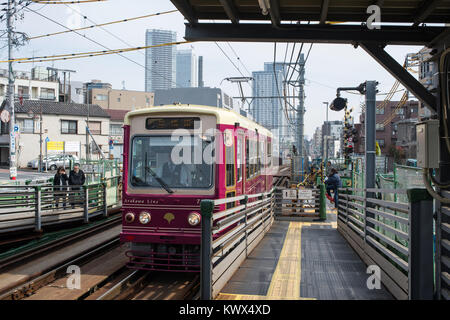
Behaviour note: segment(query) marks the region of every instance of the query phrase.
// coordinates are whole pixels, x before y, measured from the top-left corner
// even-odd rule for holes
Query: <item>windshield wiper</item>
[[[146,166],[145,165],[145,170],[150,173],[151,176],[156,179],[161,186],[163,188],[169,193],[171,194],[175,192],[159,177],[156,174],[150,167]]]

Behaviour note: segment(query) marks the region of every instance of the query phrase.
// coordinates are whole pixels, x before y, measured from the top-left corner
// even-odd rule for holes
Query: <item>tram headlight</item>
[[[200,223],[201,219],[201,218],[200,214],[196,212],[193,212],[189,214],[188,219],[188,223],[192,226],[196,226]]]
[[[148,224],[151,220],[151,216],[149,212],[141,212],[139,216],[139,220],[141,224]]]
[[[135,219],[135,215],[133,213],[129,212],[125,215],[125,221],[128,223],[132,223]]]

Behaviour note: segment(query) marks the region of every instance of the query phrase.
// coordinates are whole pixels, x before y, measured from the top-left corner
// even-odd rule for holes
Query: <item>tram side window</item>
[[[237,153],[237,180],[238,182],[241,181],[242,177],[242,138],[240,137],[238,137],[237,142],[237,149],[236,147]]]
[[[235,169],[234,148],[234,144],[226,148],[226,186],[232,186],[236,183],[234,182],[235,176]]]
[[[263,140],[261,141],[260,142],[260,153],[261,151],[260,158],[260,162],[261,162],[260,167],[260,171],[261,173],[264,169],[266,165],[266,163],[265,158],[266,154],[264,146],[264,140]]]
[[[250,142],[250,173],[251,177],[254,177],[256,172],[256,165],[255,167],[256,156],[255,158],[256,148],[255,142],[256,141],[252,140]]]
[[[260,148],[260,138],[258,135],[258,140],[256,142],[257,151],[256,164],[256,174],[257,176],[260,171],[261,163],[261,152],[262,150]]]
[[[272,147],[271,142],[267,142],[267,152],[268,160],[268,164],[269,168],[271,166],[272,156]]]
[[[249,141],[250,140],[246,139],[246,160],[245,158],[246,166],[246,178],[249,179],[250,177],[250,167],[249,163],[250,161],[249,146]]]

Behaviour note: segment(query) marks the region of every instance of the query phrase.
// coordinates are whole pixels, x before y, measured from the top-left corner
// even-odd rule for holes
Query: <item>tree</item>
[[[399,162],[404,159],[405,159],[405,152],[402,148],[402,147],[391,144],[388,148],[388,153],[386,154],[390,157],[394,158],[394,162],[398,163]]]

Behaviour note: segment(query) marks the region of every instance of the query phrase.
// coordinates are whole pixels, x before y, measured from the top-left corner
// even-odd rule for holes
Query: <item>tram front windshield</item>
[[[213,141],[203,140],[198,137],[190,136],[183,136],[175,139],[170,136],[143,136],[141,137],[135,137],[132,142],[132,151],[130,171],[132,185],[138,187],[148,187],[169,189],[176,188],[210,188],[213,184],[213,165],[205,162],[204,156],[205,150]]]

